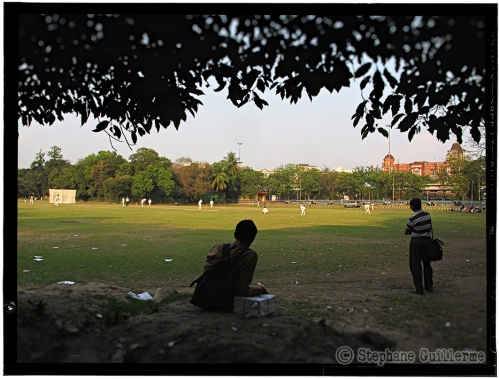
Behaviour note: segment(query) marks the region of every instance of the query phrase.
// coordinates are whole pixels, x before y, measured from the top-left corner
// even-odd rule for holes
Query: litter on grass
[[[57,284],[62,285],[71,285],[75,284],[75,282],[69,281],[60,281],[62,282],[58,282]]]
[[[93,250],[99,249],[96,247],[92,247]]]
[[[173,259],[165,259],[165,262],[169,262],[173,261]]]
[[[136,294],[132,292],[130,292],[127,294],[133,298],[141,300],[152,300],[153,298],[149,293],[145,292],[140,294]]]

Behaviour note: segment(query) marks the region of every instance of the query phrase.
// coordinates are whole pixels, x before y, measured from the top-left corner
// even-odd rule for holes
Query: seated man
[[[237,279],[237,285],[235,289],[235,296],[240,296],[244,297],[255,296],[268,293],[266,289],[261,285],[251,285],[258,258],[257,252],[249,248],[256,237],[257,232],[257,228],[253,221],[249,220],[242,220],[237,225],[234,234],[235,240],[230,246],[230,259],[236,258],[236,262],[235,267]],[[222,258],[222,253],[223,243],[219,243],[213,247],[207,256],[207,260],[204,269],[206,271],[218,261]]]
[[[268,214],[269,212],[269,211],[266,207],[265,205],[262,210],[262,214]]]

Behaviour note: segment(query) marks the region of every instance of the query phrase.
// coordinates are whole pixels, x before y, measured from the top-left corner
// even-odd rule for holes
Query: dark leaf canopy
[[[139,13],[121,14],[100,13],[98,4],[87,5],[83,13],[53,13],[56,8],[47,6],[47,12],[14,15],[18,18],[18,117],[25,126],[34,121],[43,124],[51,124],[68,113],[76,113],[84,125],[92,115],[98,122],[95,132],[104,131],[115,138],[124,138],[134,143],[154,127],[158,131],[171,125],[178,129],[189,113],[194,117],[202,103],[202,87],[208,87],[210,77],[216,81],[215,91],[226,91],[228,100],[238,107],[252,103],[261,109],[269,104],[264,100],[264,91],[271,90],[294,104],[305,95],[312,100],[323,89],[332,93],[359,82],[362,89],[373,87],[358,107],[352,103],[354,126],[363,118],[366,123],[361,132],[364,137],[376,131],[387,135],[378,123],[382,116],[390,113],[394,119],[392,126],[408,133],[409,139],[423,127],[445,142],[453,132],[460,139],[464,128],[477,140],[481,137],[478,128],[484,119],[485,107],[486,32],[492,21],[484,11],[496,12],[497,8],[476,4],[463,8],[452,4],[453,16],[445,16],[428,6],[421,16],[415,16],[418,8],[411,8],[411,15],[389,16],[377,12],[394,8],[356,7],[354,14],[334,5],[298,8],[306,15],[238,15],[207,11],[192,15],[187,7],[180,12],[168,12],[168,8],[142,4]],[[5,3],[5,15],[9,18],[9,4]]]

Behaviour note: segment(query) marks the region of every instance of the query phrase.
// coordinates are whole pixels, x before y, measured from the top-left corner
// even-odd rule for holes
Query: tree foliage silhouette
[[[107,132],[111,138],[126,140],[130,145],[155,128],[158,132],[171,125],[178,129],[189,113],[194,116],[202,104],[203,86],[209,87],[208,80],[213,77],[218,85],[213,91],[226,91],[228,99],[238,108],[252,102],[260,109],[268,105],[263,96],[268,89],[293,103],[306,96],[311,100],[322,90],[339,92],[355,82],[363,92],[363,101],[352,109],[353,127],[362,126],[360,131],[363,138],[376,131],[388,136],[387,125],[379,125],[383,115],[392,114],[390,126],[408,134],[409,141],[422,130],[427,130],[442,141],[448,140],[452,132],[460,143],[466,128],[476,142],[480,140],[480,125],[485,116],[486,31],[491,21],[485,12],[497,13],[497,7],[469,3],[467,8],[454,4],[447,9],[453,16],[431,15],[432,7],[425,9],[424,15],[377,15],[376,8],[363,4],[352,13],[336,7],[303,8],[304,11],[321,10],[314,15],[273,15],[169,14],[156,11],[149,14],[19,14],[18,47],[18,117],[24,126],[32,123],[51,124],[70,113],[76,113],[85,125],[91,114],[98,122],[93,132]],[[6,17],[9,13],[9,3],[5,3]]]

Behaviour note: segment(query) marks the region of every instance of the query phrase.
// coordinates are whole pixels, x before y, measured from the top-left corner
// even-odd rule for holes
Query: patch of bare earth
[[[474,242],[467,245],[466,241],[447,241],[443,262],[433,263],[435,290],[422,296],[409,294],[413,288],[408,266],[382,272],[367,269],[356,275],[349,274],[324,282],[308,280],[304,285],[282,284],[278,279],[269,280],[266,285],[276,296],[276,312],[266,317],[248,318],[237,314],[203,311],[190,304],[188,295],[193,291],[187,285],[176,288],[181,295],[177,300],[129,317],[125,314],[103,315],[111,300],[126,302],[128,292],[136,290],[95,283],[67,285],[54,284],[40,289],[18,288],[17,311],[17,348],[18,362],[33,363],[305,363],[336,364],[335,351],[342,346],[348,346],[355,350],[361,346],[376,351],[387,349],[419,352],[422,347],[431,350],[442,348],[486,350],[486,266],[485,247]],[[154,296],[158,288],[141,288]],[[306,309],[296,309],[298,303]]]

